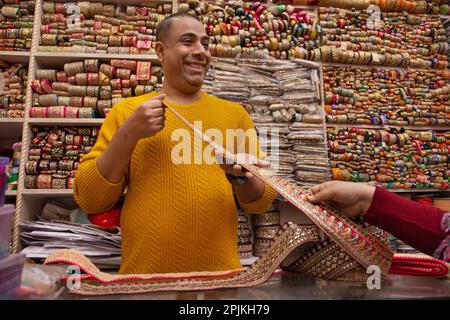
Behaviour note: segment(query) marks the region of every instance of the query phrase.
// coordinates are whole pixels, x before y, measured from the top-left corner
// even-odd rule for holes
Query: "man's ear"
[[[161,64],[162,62],[163,64],[164,56],[164,49],[165,49],[163,44],[162,43],[158,41],[155,46],[156,53]]]

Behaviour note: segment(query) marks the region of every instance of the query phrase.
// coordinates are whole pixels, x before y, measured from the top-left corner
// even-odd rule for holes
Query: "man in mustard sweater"
[[[202,82],[209,67],[211,57],[208,48],[209,39],[202,24],[195,18],[187,14],[175,14],[161,22],[157,31],[157,53],[165,75],[162,91],[126,99],[115,105],[102,126],[97,142],[90,153],[83,158],[76,175],[74,186],[74,196],[80,207],[89,213],[98,213],[111,208],[117,201],[127,186],[127,191],[121,215],[122,241],[122,261],[120,273],[161,273],[234,270],[241,269],[237,247],[237,213],[233,195],[233,187],[241,207],[249,213],[262,213],[266,211],[277,193],[239,165],[220,165],[199,160],[181,163],[173,160],[173,151],[179,142],[179,129],[189,129],[186,125],[163,107],[162,101],[175,109],[190,122],[201,121],[202,130],[214,129],[226,136],[226,129],[254,129],[251,119],[243,107],[238,104],[211,96],[201,91]],[[229,176],[240,177],[245,175],[244,184],[235,184]],[[264,162],[257,160],[256,165],[264,166]]]

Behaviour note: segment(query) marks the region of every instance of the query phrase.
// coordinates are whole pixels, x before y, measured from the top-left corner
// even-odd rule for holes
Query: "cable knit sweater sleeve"
[[[444,214],[444,212],[436,208],[420,204],[404,198],[396,194],[383,189],[384,188],[377,187],[370,207],[368,211],[364,216],[365,221],[387,231],[399,239],[418,250],[430,255],[432,255],[447,234],[441,229],[441,224]]]
[[[74,192],[74,197],[79,206],[88,213],[97,213],[105,211],[113,207],[123,192],[126,186],[126,180],[124,176],[119,183],[114,184],[105,179],[98,169],[97,164],[97,159],[108,146],[119,127],[119,115],[121,102],[112,109],[106,118],[100,130],[98,140],[90,152],[82,158],[80,166],[77,171],[73,188]]]

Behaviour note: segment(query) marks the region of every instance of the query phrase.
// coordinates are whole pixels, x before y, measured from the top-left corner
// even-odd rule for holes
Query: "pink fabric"
[[[416,276],[439,277],[446,277],[448,273],[448,269],[447,264],[439,260],[429,257],[420,257],[404,255],[395,255],[389,272],[390,274],[407,275]]]

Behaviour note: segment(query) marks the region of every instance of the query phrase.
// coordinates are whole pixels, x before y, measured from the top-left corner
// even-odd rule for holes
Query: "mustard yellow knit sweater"
[[[120,183],[114,184],[106,180],[98,170],[96,160],[107,147],[117,130],[137,106],[157,94],[154,92],[146,95],[126,99],[114,106],[101,128],[97,142],[90,153],[84,156],[76,175],[74,186],[74,196],[80,207],[89,213],[98,213],[111,208],[117,201],[127,186],[127,191],[121,217],[122,239],[122,261],[120,273],[160,273],[233,270],[241,268],[238,256],[237,243],[237,213],[231,185],[226,178],[225,174],[218,164],[207,164],[203,161],[199,164],[175,164],[171,159],[174,146],[179,145],[181,139],[173,141],[172,135],[176,129],[185,129],[190,132],[189,128],[167,109],[165,128],[153,137],[140,140],[134,150],[127,174]],[[190,122],[201,121],[203,133],[210,128],[218,129],[226,136],[225,129],[254,128],[251,119],[243,107],[238,104],[204,94],[195,104],[185,105],[169,104]],[[264,194],[259,200],[251,203],[243,203],[239,200],[241,206],[245,211],[253,213],[263,213],[268,209],[277,193],[267,185]]]

